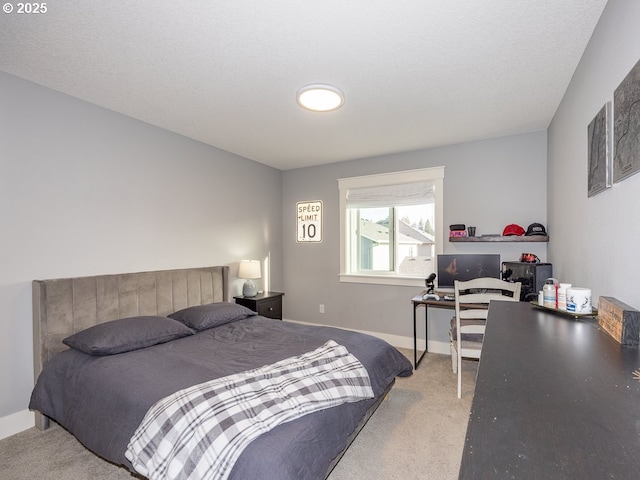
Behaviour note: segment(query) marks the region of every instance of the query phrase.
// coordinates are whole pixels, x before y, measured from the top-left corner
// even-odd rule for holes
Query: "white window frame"
[[[424,286],[424,279],[413,277],[401,276],[394,273],[386,274],[375,274],[356,272],[351,271],[347,256],[351,239],[347,227],[347,194],[349,189],[395,185],[425,181],[433,181],[435,188],[434,201],[435,205],[434,216],[434,226],[436,231],[435,244],[435,255],[443,254],[444,238],[443,220],[444,202],[443,186],[444,182],[444,166],[427,168],[338,179],[340,199],[340,282],[412,286]]]

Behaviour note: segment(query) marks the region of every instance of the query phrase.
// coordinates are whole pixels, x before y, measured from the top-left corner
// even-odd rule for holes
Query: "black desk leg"
[[[417,369],[424,356],[428,350],[428,331],[427,312],[428,306],[424,304],[425,310],[425,349],[422,353],[418,359],[417,344],[417,307],[421,304],[415,303],[413,305],[413,318],[414,340],[414,369]]]

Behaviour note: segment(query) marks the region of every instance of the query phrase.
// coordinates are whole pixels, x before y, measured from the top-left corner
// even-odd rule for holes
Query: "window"
[[[424,279],[435,270],[435,259],[437,254],[442,253],[442,222],[444,166],[401,172],[339,179],[341,214],[341,282],[378,283],[402,285],[423,285]]]

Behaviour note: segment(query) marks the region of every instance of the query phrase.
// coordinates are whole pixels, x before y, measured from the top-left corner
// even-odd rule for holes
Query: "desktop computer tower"
[[[501,276],[503,280],[511,282],[521,282],[521,290],[520,301],[537,301],[538,296],[538,292],[542,290],[545,281],[553,276],[552,269],[552,264],[548,263],[507,262],[502,262]]]

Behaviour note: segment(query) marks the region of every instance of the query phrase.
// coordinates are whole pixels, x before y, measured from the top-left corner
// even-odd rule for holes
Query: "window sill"
[[[421,287],[425,287],[425,279],[423,278],[376,275],[343,274],[342,274],[340,274],[339,277],[341,283],[351,283],[370,284],[385,285],[400,286]]]

